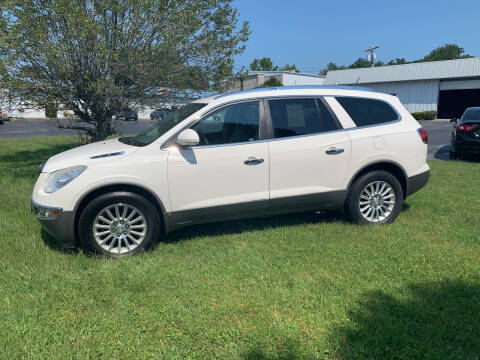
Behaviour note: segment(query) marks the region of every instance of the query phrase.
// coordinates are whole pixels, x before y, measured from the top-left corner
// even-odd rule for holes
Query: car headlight
[[[60,189],[84,172],[87,167],[85,166],[76,166],[60,170],[59,170],[49,175],[44,189],[46,193],[52,193]]]

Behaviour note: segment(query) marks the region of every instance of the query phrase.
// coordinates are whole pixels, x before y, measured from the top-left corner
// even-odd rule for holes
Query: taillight
[[[424,144],[428,144],[428,135],[426,130],[422,127],[417,130],[419,135],[421,139]]]
[[[462,133],[466,133],[473,132],[476,128],[475,126],[467,124],[456,125],[456,131]]]

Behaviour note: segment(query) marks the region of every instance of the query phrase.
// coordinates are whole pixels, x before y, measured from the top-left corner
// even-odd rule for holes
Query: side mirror
[[[200,139],[198,134],[195,130],[191,129],[187,129],[180,132],[175,141],[175,143],[182,147],[189,147],[197,145],[200,143]]]
[[[457,118],[453,118],[449,121],[452,123],[455,123],[459,120]]]

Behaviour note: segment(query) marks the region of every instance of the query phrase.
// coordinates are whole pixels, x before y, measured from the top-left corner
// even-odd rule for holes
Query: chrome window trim
[[[345,95],[336,95],[325,94],[321,95],[277,95],[257,97],[253,98],[232,100],[215,106],[210,109],[200,116],[200,118],[193,119],[187,124],[161,144],[160,150],[168,150],[168,146],[172,143],[173,139],[182,131],[208,116],[215,111],[226,106],[241,103],[257,101],[264,104],[264,120],[267,126],[266,133],[267,138],[245,142],[231,143],[212,145],[191,146],[190,149],[199,149],[219,147],[243,145],[273,141],[292,139],[296,139],[304,137],[319,136],[336,132],[357,130],[372,127],[389,125],[403,121],[402,116],[392,104],[385,100],[366,96]],[[269,127],[271,129],[271,123],[268,127],[268,122],[271,122],[268,103],[269,100],[276,100],[296,98],[311,98],[321,100],[337,121],[339,126],[342,126],[337,115],[325,100],[324,97],[331,97],[335,99],[339,105],[343,107],[336,99],[338,97],[347,97],[364,99],[381,101],[387,104],[394,110],[398,117],[396,120],[377,124],[344,128],[323,132],[278,138],[273,137],[273,134],[269,134]],[[345,109],[343,110],[350,116]],[[260,119],[260,127],[262,120]],[[260,108],[263,105],[259,104]]]
[[[269,141],[276,141],[292,139],[296,139],[300,138],[316,136],[320,136],[333,133],[342,132],[344,132],[348,129],[341,128],[343,129],[340,129],[328,131],[316,133],[307,134],[291,136],[278,138],[273,138],[266,140]]]
[[[187,124],[176,132],[164,142],[162,144],[160,148],[162,150],[167,150],[167,147],[171,144],[173,140],[179,133],[188,128],[194,125],[198,122],[204,119],[211,114],[216,111],[224,107],[228,106],[242,103],[255,102],[259,102],[259,132],[262,125],[262,112],[265,119],[265,114],[262,108],[263,98],[250,98],[248,99],[238,99],[223,103],[213,107],[200,116],[199,118],[193,119]],[[265,139],[252,140],[254,141],[238,143],[231,143],[212,145],[208,145],[192,146],[188,148],[194,149],[210,147],[223,146],[228,146],[240,144],[247,144],[264,141]]]

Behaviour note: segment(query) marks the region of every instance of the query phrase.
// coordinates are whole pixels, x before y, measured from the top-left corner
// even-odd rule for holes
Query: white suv
[[[309,86],[265,88],[220,95],[195,101],[172,113],[139,135],[99,142],[75,148],[52,157],[41,167],[31,200],[32,208],[45,229],[69,247],[79,244],[88,250],[113,256],[134,254],[154,244],[161,236],[186,225],[307,210],[343,209],[350,220],[360,224],[381,224],[393,222],[401,211],[404,198],[422,188],[429,179],[429,167],[426,162],[428,135],[396,97],[359,88]]]

